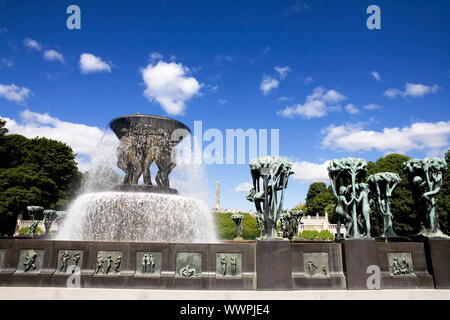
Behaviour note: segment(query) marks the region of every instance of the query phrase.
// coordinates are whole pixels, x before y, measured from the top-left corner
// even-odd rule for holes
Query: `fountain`
[[[123,183],[114,187],[114,191],[89,193],[83,194],[75,200],[69,209],[66,219],[57,236],[58,240],[82,240],[147,241],[200,242],[216,242],[213,217],[207,204],[199,200],[178,195],[178,191],[170,187],[169,175],[176,166],[175,147],[182,139],[190,134],[189,128],[181,122],[161,116],[135,114],[117,117],[110,122],[110,126],[120,141],[117,151],[117,165],[125,174]],[[155,179],[156,184],[152,183],[150,167],[154,162],[158,169]],[[144,184],[138,184],[142,176]]]
[[[410,183],[414,188],[414,197],[424,228],[423,237],[407,239],[395,236],[389,199],[400,179],[397,175],[387,172],[373,174],[366,181],[367,162],[359,157],[330,160],[328,171],[332,188],[337,201],[336,214],[349,232],[345,238],[334,241],[306,241],[296,237],[301,211],[283,210],[284,197],[293,165],[288,158],[277,156],[267,156],[254,159],[249,163],[253,186],[245,197],[255,205],[257,225],[261,236],[251,242],[240,240],[243,215],[233,215],[237,240],[220,242],[216,240],[214,219],[210,208],[202,201],[181,195],[170,185],[169,176],[176,165],[175,146],[190,133],[189,128],[180,122],[164,117],[144,115],[129,115],[113,119],[109,125],[120,141],[117,151],[117,166],[124,171],[123,181],[104,192],[87,192],[76,198],[66,213],[29,206],[30,215],[43,211],[48,226],[65,216],[56,238],[28,235],[14,239],[0,239],[0,286],[32,286],[104,288],[186,289],[285,290],[324,289],[342,290],[347,289],[450,288],[449,266],[450,256],[450,241],[439,229],[435,196],[440,191],[446,164],[441,158],[411,159],[403,165]],[[385,237],[378,240],[371,236],[370,205],[374,200],[378,206]],[[158,170],[152,181],[150,168],[154,162]],[[372,277],[373,266],[378,269],[379,277]],[[180,171],[191,172],[187,167]]]

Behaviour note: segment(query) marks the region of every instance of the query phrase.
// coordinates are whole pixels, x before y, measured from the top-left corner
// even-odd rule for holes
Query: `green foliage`
[[[218,238],[222,240],[233,240],[236,236],[234,228],[236,227],[231,217],[234,213],[216,213],[215,216]],[[251,216],[249,213],[243,213],[239,213],[244,215],[244,219],[242,221],[242,225],[243,229],[241,237],[245,240],[253,240],[260,236],[260,231],[257,229],[256,218]]]
[[[31,205],[40,205],[48,209],[62,209],[75,194],[81,180],[81,175],[78,171],[74,153],[70,147],[61,142],[44,138],[28,139],[20,135],[5,135],[0,137],[0,232],[10,234],[14,229],[17,214],[21,212],[27,214],[26,206]]]
[[[322,230],[319,234],[319,239],[321,240],[325,240],[329,239],[330,240],[334,240],[334,234],[328,230]]]
[[[436,197],[437,203],[437,211],[439,219],[439,223],[441,231],[446,234],[450,236],[450,149],[446,153],[445,157],[447,164],[447,170],[444,175],[443,179],[443,183],[440,192]]]
[[[334,236],[331,232],[327,230],[323,230],[319,232],[318,230],[304,230],[299,234],[299,238],[305,239],[308,240],[314,240],[317,236],[317,240],[334,240]]]
[[[337,220],[337,217],[334,217],[334,212],[336,204],[336,200],[332,191],[331,185],[327,188],[325,182],[315,182],[311,184],[307,193],[306,201],[304,211],[305,215],[315,215],[324,216],[326,209],[329,215],[330,222],[334,223],[336,222],[331,220]]]
[[[299,204],[291,209],[291,211],[296,211],[300,210],[305,211],[305,206],[307,205],[300,203]]]
[[[23,235],[28,233],[29,229],[29,227],[24,227],[18,230],[18,235]],[[38,234],[42,235],[46,233],[41,229],[38,227],[37,227],[34,234]]]
[[[319,236],[319,231],[315,230],[304,230],[299,234],[299,238],[302,238],[308,240],[312,240],[317,237]]]
[[[305,202],[306,206],[306,210],[309,210],[312,203],[317,196],[325,192],[326,192],[326,184],[323,182],[315,182],[310,185],[310,186],[308,190]]]
[[[6,123],[6,120],[4,120],[0,118],[0,137],[6,135],[6,134],[9,130],[5,127]]]

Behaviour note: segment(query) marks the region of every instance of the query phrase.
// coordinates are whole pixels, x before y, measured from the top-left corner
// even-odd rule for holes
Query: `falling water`
[[[209,208],[203,201],[176,195],[159,194],[155,193],[121,192],[101,192],[97,193],[87,193],[77,198],[69,209],[67,218],[57,236],[58,240],[103,240],[183,242],[216,242],[215,227],[213,217]]]
[[[67,215],[55,238],[61,240],[138,241],[179,242],[217,242],[215,222],[210,208],[205,202],[207,198],[206,182],[203,166],[190,161],[177,161],[179,165],[175,169],[172,175],[171,184],[178,189],[180,195],[139,192],[125,192],[111,191],[115,184],[109,176],[112,172],[104,169],[107,168],[118,172],[110,158],[115,158],[117,146],[117,139],[107,132],[100,143],[99,154],[94,154],[91,160],[91,167],[96,169],[91,170],[83,189],[85,193],[76,198],[71,204],[67,211]]]

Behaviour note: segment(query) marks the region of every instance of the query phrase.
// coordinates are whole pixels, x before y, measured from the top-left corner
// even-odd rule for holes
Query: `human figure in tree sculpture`
[[[390,199],[394,190],[401,181],[400,177],[397,173],[387,172],[383,172],[372,175],[368,177],[367,181],[371,190],[372,197],[375,199],[379,213],[381,228],[380,233],[381,237],[398,237],[396,233],[394,232],[392,222],[392,214],[390,210]]]
[[[57,211],[53,210],[44,210],[43,213],[44,217],[44,221],[43,221],[45,229],[45,235],[48,235],[53,222],[56,219],[57,215]]]
[[[362,183],[358,184],[357,189],[359,192],[359,196],[354,200],[361,205],[359,218],[358,221],[360,224],[361,229],[362,229],[366,232],[362,235],[369,238],[370,236],[370,207],[371,201],[369,198],[369,189],[367,184],[365,183]]]
[[[249,164],[251,171],[253,187],[247,194],[246,199],[254,203],[257,213],[257,217],[258,227],[261,232],[261,238],[282,239],[277,235],[276,226],[283,208],[284,195],[284,191],[287,186],[289,175],[294,174],[291,170],[292,164],[287,158],[278,156],[267,156],[252,160]],[[277,192],[282,191],[279,200]]]
[[[422,230],[420,232],[421,235],[429,237],[441,237],[448,238],[448,236],[442,233],[439,226],[438,215],[436,208],[436,201],[435,197],[441,188],[443,180],[443,174],[447,169],[447,164],[445,160],[437,157],[430,157],[423,159],[413,159],[403,163],[403,168],[407,176],[413,191],[413,197],[415,202],[415,206],[418,213]],[[428,214],[424,216],[423,211]]]
[[[347,189],[344,185],[339,188],[339,195],[335,195],[337,199],[337,204],[335,210],[336,213],[338,218],[337,229],[337,238],[340,238],[340,232],[341,220],[343,221],[346,227],[346,229],[350,231],[352,227],[352,219],[350,215],[348,213],[348,208],[350,205],[354,200],[353,196],[350,201],[347,201],[346,196],[345,198],[345,193]],[[334,192],[334,187],[333,190]]]
[[[354,238],[361,238],[371,233],[367,228],[367,221],[361,233],[358,227],[358,216],[361,214],[364,218],[364,213],[357,211],[357,201],[352,200],[358,199],[356,192],[358,181],[362,182],[367,170],[367,166],[366,161],[360,158],[344,158],[342,159],[336,159],[331,161],[328,166],[328,171],[334,195],[338,200],[339,213],[337,212],[340,218],[345,217],[347,221],[349,215],[351,218],[351,222],[346,222],[348,227],[347,230],[347,237]],[[351,193],[350,200],[344,199],[342,197],[345,191],[341,188],[347,186],[351,187]],[[352,203],[351,217],[341,204],[350,205]],[[340,237],[340,223],[338,223],[337,237]],[[361,191],[365,190],[364,186],[362,186]],[[365,198],[364,192],[361,201]],[[336,190],[340,191],[339,196]]]

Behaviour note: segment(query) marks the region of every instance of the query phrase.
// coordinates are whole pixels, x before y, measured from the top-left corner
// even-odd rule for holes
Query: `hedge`
[[[323,230],[320,232],[317,230],[305,230],[299,234],[299,238],[302,238],[308,240],[313,240],[317,235],[318,240],[327,240],[327,238],[331,240],[334,240],[334,236],[331,232],[327,230]]]
[[[18,230],[18,235],[23,235],[27,233],[28,233],[29,229],[29,227],[24,227]],[[43,235],[45,233],[42,229],[41,230],[38,226],[35,231],[35,234],[38,234]]]
[[[215,218],[218,236],[219,240],[232,240],[236,237],[235,230],[235,225],[231,217],[234,213],[216,213]],[[242,223],[243,230],[241,235],[244,240],[253,240],[260,236],[259,230],[257,229],[256,218],[251,216],[249,213],[243,213],[239,212],[244,216]]]

